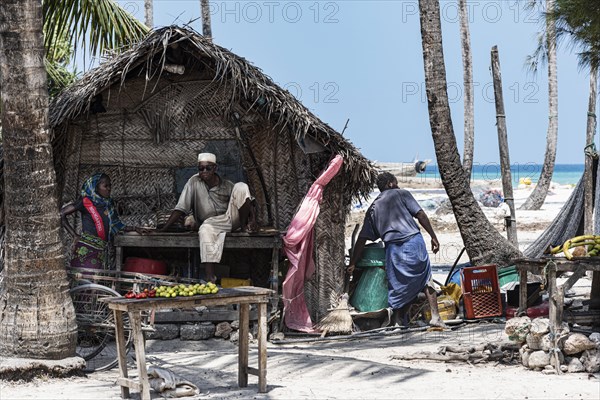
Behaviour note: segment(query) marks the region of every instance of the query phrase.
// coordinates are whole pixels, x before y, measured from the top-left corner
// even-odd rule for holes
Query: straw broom
[[[322,331],[321,337],[325,336],[329,333],[335,333],[348,334],[352,333],[354,324],[350,312],[348,303],[349,299],[349,286],[352,276],[346,273],[344,280],[344,291],[336,307],[317,324],[316,328]],[[352,257],[354,245],[359,229],[360,225],[356,223],[351,238],[351,247],[349,253],[350,257]]]
[[[316,327],[322,331],[322,337],[327,335],[329,333],[333,333],[348,334],[352,333],[353,323],[348,304],[349,297],[348,293],[343,293],[337,306],[318,323]]]

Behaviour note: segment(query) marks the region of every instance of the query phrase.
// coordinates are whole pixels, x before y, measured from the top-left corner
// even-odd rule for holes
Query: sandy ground
[[[248,388],[237,388],[237,347],[228,341],[217,339],[196,342],[186,341],[151,341],[147,343],[148,364],[169,369],[198,385],[202,394],[195,398],[218,399],[390,399],[397,398],[422,399],[600,399],[600,375],[576,374],[548,375],[528,370],[516,363],[490,363],[471,365],[463,362],[405,361],[396,360],[391,356],[424,350],[435,351],[439,346],[453,344],[473,344],[506,341],[503,323],[483,323],[464,324],[450,331],[406,333],[398,330],[363,339],[268,345],[268,393],[257,394],[257,378],[250,375]],[[0,399],[116,399],[121,397],[116,381],[118,373],[115,369],[79,377],[60,379],[38,378],[31,382],[0,382]],[[555,185],[541,211],[517,211],[518,234],[521,249],[534,240],[552,220],[573,189]],[[432,259],[435,266],[452,264],[463,245],[451,215],[429,213],[442,245],[442,251]],[[410,189],[421,203],[444,194],[437,182],[421,182],[418,178],[400,184]],[[582,278],[575,287],[579,296],[589,296],[590,279]],[[525,200],[531,189],[524,188],[514,191],[517,206]],[[497,218],[495,209],[485,209],[486,216],[501,229],[501,218]],[[348,231],[363,218],[359,208],[348,223]],[[257,344],[251,344],[250,364],[257,365]],[[442,271],[433,276],[442,281],[446,278]],[[153,392],[153,398],[161,397]]]
[[[147,348],[149,365],[167,368],[194,383],[201,389],[201,395],[194,398],[213,399],[474,399],[598,399],[600,395],[600,376],[584,374],[547,375],[526,369],[515,363],[504,364],[492,363],[472,365],[461,362],[448,363],[429,361],[404,361],[393,359],[393,355],[406,354],[422,350],[436,351],[439,346],[451,344],[476,344],[506,340],[502,324],[478,323],[464,326],[454,331],[436,332],[402,333],[395,331],[365,339],[346,341],[332,341],[278,345],[268,343],[268,393],[258,394],[257,378],[250,375],[248,388],[237,388],[237,348],[229,342],[219,339],[198,342],[168,341],[148,341]],[[0,399],[119,399],[120,392],[116,383],[117,369],[106,372],[93,373],[88,376],[63,379],[37,379],[32,382],[0,382]],[[250,365],[257,365],[256,345],[252,345],[250,351]],[[152,393],[152,398],[160,398],[159,394]],[[133,398],[139,398],[138,393],[132,393]]]

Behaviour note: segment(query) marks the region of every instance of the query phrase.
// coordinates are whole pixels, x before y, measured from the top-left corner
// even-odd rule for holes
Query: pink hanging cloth
[[[282,286],[284,309],[284,320],[288,328],[305,332],[315,332],[306,304],[304,294],[304,282],[314,274],[315,268],[313,257],[313,241],[314,235],[313,228],[320,211],[320,205],[324,188],[339,171],[343,163],[343,158],[337,154],[331,161],[326,169],[311,186],[289,226],[286,234],[283,239],[283,249],[290,263],[286,278]]]

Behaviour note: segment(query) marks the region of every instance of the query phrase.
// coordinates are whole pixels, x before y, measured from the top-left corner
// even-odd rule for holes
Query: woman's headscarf
[[[125,224],[120,221],[113,204],[112,198],[105,198],[99,195],[96,191],[96,187],[103,176],[108,177],[108,176],[102,173],[96,173],[88,178],[82,185],[81,196],[89,198],[95,206],[104,206],[108,212],[109,226],[109,238],[120,231],[125,228]]]

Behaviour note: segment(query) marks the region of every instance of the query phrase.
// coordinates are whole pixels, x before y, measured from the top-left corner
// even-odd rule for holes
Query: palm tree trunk
[[[210,39],[212,38],[211,20],[210,13],[209,0],[201,0],[202,27],[202,35]]]
[[[148,28],[152,29],[153,27],[153,0],[144,0],[145,16],[145,24]]]
[[[464,98],[464,138],[463,161],[463,167],[467,175],[467,179],[470,181],[472,170],[474,150],[474,100],[473,93],[474,91],[473,82],[472,59],[469,26],[469,18],[467,4],[467,0],[459,0],[460,29],[463,70]]]
[[[549,113],[546,148],[543,164],[539,179],[534,189],[526,201],[520,208],[524,210],[536,210],[540,209],[544,202],[550,186],[554,168],[557,148],[558,124],[558,95],[557,72],[556,45],[556,28],[554,19],[548,16],[546,23],[546,32],[548,67],[548,97]],[[546,8],[549,13],[554,9],[554,0],[546,0]]]
[[[77,331],[73,306],[68,291],[60,229],[56,183],[48,123],[48,98],[42,30],[42,2],[38,0],[3,0],[0,4],[0,65],[4,161],[5,219],[6,229],[4,278],[0,290],[0,352],[2,356],[49,359],[58,359],[74,355]]]
[[[439,4],[438,0],[419,0],[420,15],[426,89],[431,127],[438,165],[443,183],[453,209],[465,247],[472,263],[476,264],[489,263],[508,265],[512,259],[520,255],[519,251],[508,242],[492,225],[487,219],[478,205],[470,189],[468,180],[462,167],[453,129],[448,98],[446,76],[443,52]]]

